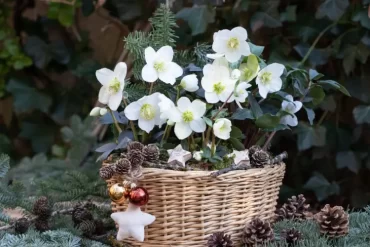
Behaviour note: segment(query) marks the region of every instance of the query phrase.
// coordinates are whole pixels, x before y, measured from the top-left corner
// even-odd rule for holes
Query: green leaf
[[[263,112],[261,108],[256,100],[252,94],[248,94],[248,99],[250,103],[251,107],[251,110],[253,114],[254,118],[257,118],[263,115]]]
[[[10,167],[9,162],[10,159],[8,155],[4,154],[0,154],[0,178],[4,178],[6,175]]]
[[[244,138],[244,136],[241,130],[235,126],[232,126],[232,131],[231,129],[230,136],[231,138],[240,139]]]
[[[317,105],[321,103],[325,97],[325,93],[322,87],[320,86],[316,85],[312,87],[311,88],[309,94],[312,98],[312,101],[314,105]]]
[[[339,19],[345,12],[349,5],[349,1],[347,0],[324,0],[326,1],[322,3],[317,10],[316,14],[316,18],[319,19],[324,18],[322,17],[327,17],[331,20],[335,21]]]
[[[256,56],[260,56],[262,53],[264,49],[264,46],[259,46],[254,44],[250,42],[247,43],[249,44],[251,53],[255,55]],[[258,64],[258,59],[257,62]]]
[[[14,100],[14,107],[17,112],[26,112],[30,110],[37,109],[47,113],[52,103],[52,99],[50,96],[40,92],[34,88],[25,83],[15,79],[11,79],[8,83],[6,90],[13,94]]]
[[[277,28],[282,26],[282,24],[280,20],[272,16],[268,13],[264,12],[256,12],[251,18],[250,22],[252,31],[254,32],[261,28],[262,27]]]
[[[272,132],[277,131],[286,130],[290,129],[290,127],[284,124],[278,124],[278,125],[272,128],[268,128],[262,129],[263,131],[268,132]]]
[[[284,22],[295,22],[297,18],[296,12],[297,6],[295,5],[290,5],[286,8],[285,12],[281,13],[280,18],[281,21]]]
[[[215,20],[215,10],[205,5],[195,6],[195,5],[191,8],[183,8],[176,14],[176,18],[178,19],[182,19],[188,22],[189,25],[192,30],[192,34],[193,36],[204,33],[207,29],[209,23],[213,23]]]
[[[14,65],[12,65],[15,70],[20,70],[31,65],[32,65],[32,59],[29,57],[26,56],[22,56],[18,58],[13,64]]]
[[[41,68],[45,68],[49,63],[52,59],[52,56],[47,43],[40,38],[36,36],[32,36],[28,37],[24,46],[25,51],[27,55],[29,55],[32,59],[36,67]]]
[[[335,112],[336,106],[336,102],[333,95],[328,95],[330,96],[326,97],[325,98],[321,104],[320,103],[320,108],[326,111]]]
[[[75,8],[72,6],[68,6],[70,5],[63,4],[63,7],[60,8],[58,16],[58,20],[62,25],[66,27],[70,27],[73,23],[74,22]]]
[[[300,122],[297,128],[296,128],[294,132],[298,135],[297,145],[299,150],[301,151],[306,150],[312,147],[321,147],[325,145],[326,143],[326,128],[323,126],[310,126],[304,123]]]
[[[317,82],[317,84],[325,86],[328,86],[337,90],[338,90],[344,94],[350,97],[351,96],[350,94],[344,86],[333,80],[321,80]]]
[[[250,119],[254,119],[253,115],[251,110],[244,108],[242,109],[238,108],[231,117],[231,119],[240,120]]]
[[[324,65],[327,63],[330,56],[328,49],[322,49],[314,48],[311,52],[308,58],[309,61],[313,66]],[[295,45],[294,48],[302,58],[306,55],[310,48],[311,47],[307,44],[302,43]]]
[[[268,113],[263,115],[258,118],[257,119],[255,123],[257,124],[255,125],[262,129],[266,129],[275,128],[280,122],[280,118],[279,116],[275,116],[271,114]]]
[[[36,123],[24,122],[23,121],[22,128],[22,129],[19,135],[31,141],[32,147],[35,152],[46,152],[49,150],[53,143],[54,139],[54,130],[49,125]]]
[[[71,142],[74,136],[74,134],[73,130],[69,127],[68,126],[64,126],[61,130],[62,137],[64,142],[69,143],[67,142]]]
[[[366,123],[370,124],[370,106],[361,105],[356,107],[353,110],[353,115],[355,120],[357,124],[361,124]]]
[[[303,188],[314,191],[316,196],[319,201],[321,201],[325,199],[329,196],[331,195],[338,194],[340,189],[337,183],[333,182],[334,183],[330,183],[323,175],[319,173],[315,173],[306,183]]]
[[[239,151],[241,151],[245,149],[245,148],[242,142],[235,138],[230,138],[229,140],[231,144],[233,147],[234,148]]]
[[[305,107],[303,108],[306,110],[307,116],[311,125],[313,125],[313,122],[315,118],[315,113],[312,109]]]
[[[360,22],[361,26],[366,27],[364,28],[370,29],[370,19],[368,15],[367,10],[363,10],[358,12],[352,17],[352,21],[359,22]]]
[[[337,168],[340,169],[347,168],[351,171],[357,174],[361,167],[361,165],[360,161],[356,155],[353,151],[347,151],[343,152],[338,152],[336,156],[336,160]]]
[[[309,76],[310,80],[317,80],[323,77],[324,75],[320,73],[315,70],[311,69],[309,69]]]
[[[206,123],[208,126],[212,127],[213,125],[213,124],[212,120],[206,117],[203,117],[203,119]]]

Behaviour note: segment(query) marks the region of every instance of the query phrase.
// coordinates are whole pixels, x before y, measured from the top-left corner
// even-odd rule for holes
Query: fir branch
[[[0,154],[0,178],[4,178],[8,171],[10,167],[9,164],[9,156],[5,154]]]

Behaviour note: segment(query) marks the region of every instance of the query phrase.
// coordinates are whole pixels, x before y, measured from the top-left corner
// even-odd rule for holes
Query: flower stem
[[[122,132],[122,129],[121,129],[117,120],[113,112],[109,107],[108,110],[109,111],[111,115],[116,128],[119,134]]]
[[[271,133],[268,138],[263,147],[263,150],[266,150],[270,142],[271,142],[273,138],[276,133],[276,131],[275,131]]]
[[[320,126],[326,117],[329,112],[327,109],[322,115],[317,124],[317,126]]]
[[[168,128],[169,130],[169,125],[166,125],[164,132],[162,136],[161,143],[161,147],[162,147],[166,139]]]
[[[180,96],[180,88],[178,87],[176,88],[177,90],[176,102],[179,100]]]
[[[151,95],[153,90],[154,84],[156,82],[152,82],[150,85],[149,95]]]
[[[212,139],[211,152],[213,156],[215,154],[216,140],[214,133],[212,133]]]
[[[131,121],[129,121],[132,132],[133,132],[134,138],[135,141],[139,141],[138,135],[134,124],[133,121],[129,120]],[[124,105],[127,107],[127,102],[125,98],[123,98]]]
[[[214,116],[213,115],[212,120],[214,120],[225,106],[228,102],[228,101],[234,93],[234,92],[233,90],[226,100],[221,106]]]
[[[208,126],[205,139],[204,138],[203,144],[204,149],[207,145],[209,141],[212,128],[209,126]]]

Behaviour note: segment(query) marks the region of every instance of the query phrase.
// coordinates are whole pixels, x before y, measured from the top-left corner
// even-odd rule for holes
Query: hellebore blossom
[[[267,66],[261,70],[258,74],[256,79],[256,83],[258,86],[259,90],[259,94],[264,98],[266,98],[268,93],[272,93],[276,92],[280,90],[282,86],[282,82],[281,78],[280,78],[283,73],[285,68],[282,64],[274,63]]]
[[[127,72],[127,67],[125,63],[121,62],[115,66],[114,71],[109,70],[111,69],[103,68],[96,71],[96,75],[97,79],[102,85],[102,86],[99,92],[98,100],[103,104],[108,104],[109,108],[114,111],[118,108],[122,100],[124,86],[125,84],[125,79]]]
[[[194,92],[198,90],[199,89],[197,76],[194,74],[189,74],[191,75],[184,76],[181,81],[179,86],[180,86],[185,90],[189,92]]]
[[[236,104],[241,108],[242,108],[241,104],[239,103],[244,103],[246,99],[248,96],[248,92],[249,91],[245,90],[252,86],[251,84],[244,82],[240,82],[237,86],[234,92],[234,96]]]
[[[302,107],[302,102],[298,101],[292,101],[294,100],[292,96],[290,95],[288,95],[284,98],[288,100],[286,101],[285,99],[282,103],[282,110],[290,114],[284,116],[280,119],[280,123],[283,124],[291,126],[297,126],[298,124],[298,120],[295,114],[294,113],[298,112]]]
[[[168,46],[162,46],[157,52],[151,47],[145,48],[145,57],[146,65],[143,67],[141,75],[144,80],[151,83],[155,82],[158,78],[165,83],[173,85],[176,81],[176,78],[180,77],[183,73],[183,69],[177,64],[172,61],[174,53],[172,47]]]
[[[225,118],[221,118],[216,120],[213,126],[213,131],[216,137],[220,138],[221,139],[226,140],[230,138],[231,127],[232,125],[231,121]]]

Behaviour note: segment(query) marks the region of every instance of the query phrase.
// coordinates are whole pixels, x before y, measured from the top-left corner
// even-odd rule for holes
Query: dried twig
[[[219,175],[225,174],[231,171],[238,170],[247,170],[252,168],[250,164],[246,164],[240,165],[232,164],[231,166],[224,168],[210,174],[210,176],[215,178],[216,177],[221,176]]]
[[[284,152],[276,156],[271,160],[271,164],[276,164],[281,162],[288,157],[287,151],[286,153],[284,150]]]

